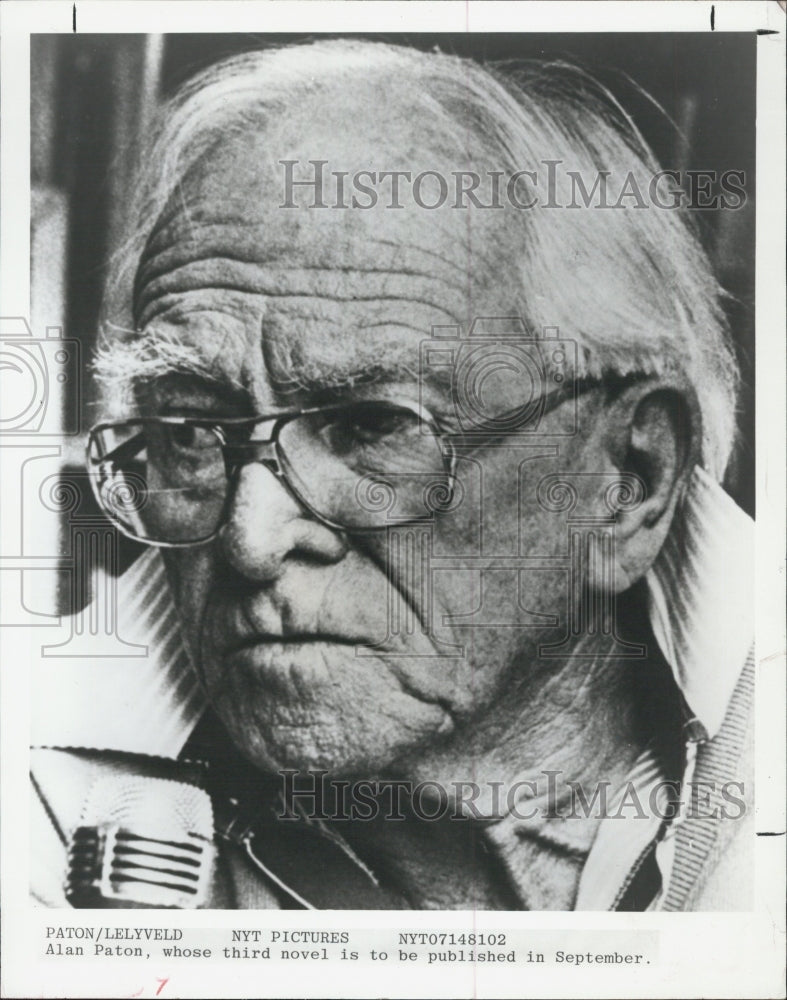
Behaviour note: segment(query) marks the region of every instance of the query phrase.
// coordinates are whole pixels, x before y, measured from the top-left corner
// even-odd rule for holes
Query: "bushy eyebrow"
[[[358,390],[377,385],[417,384],[418,377],[417,372],[411,366],[394,364],[390,365],[374,364],[363,367],[333,368],[314,365],[292,368],[283,378],[281,372],[272,382],[276,391],[283,395],[298,392],[302,392],[316,397],[339,398],[354,390]]]
[[[312,393],[336,393],[374,384],[418,384],[421,373],[418,346],[390,340],[374,352],[362,345],[355,351],[337,350],[337,340],[321,342],[307,341],[301,337],[268,336],[263,339],[263,356],[268,378],[275,389],[285,394],[297,391]],[[437,373],[423,372],[428,376]],[[409,335],[412,328],[405,329]]]
[[[93,365],[94,373],[107,396],[123,405],[128,405],[136,389],[142,385],[149,384],[175,374],[191,377],[215,388],[242,388],[241,383],[218,371],[214,360],[207,358],[196,344],[184,342],[176,331],[152,328],[135,334],[132,338],[107,340],[98,348]]]
[[[249,392],[239,376],[234,378],[217,363],[217,357],[207,357],[198,343],[183,340],[176,329],[151,327],[127,337],[107,339],[97,352],[93,368],[106,398],[117,412],[134,407],[140,388],[153,385],[173,376],[181,376],[208,391],[223,395]],[[420,372],[418,362],[412,365],[413,358],[392,358],[359,365],[356,358],[348,358],[344,365],[338,359],[294,357],[287,351],[277,350],[273,359],[269,354],[264,358],[273,389],[283,397],[303,392],[318,401],[339,401],[350,393],[374,386],[418,384],[420,377],[437,389],[450,387],[451,374],[443,370]]]

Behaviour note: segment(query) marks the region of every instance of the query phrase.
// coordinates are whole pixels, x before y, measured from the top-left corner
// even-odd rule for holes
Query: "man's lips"
[[[226,603],[220,600],[211,608],[206,620],[206,638],[218,655],[225,657],[255,648],[309,646],[361,647],[369,653],[424,656],[435,656],[431,635],[416,621],[412,631],[393,629],[386,615],[373,614],[368,607],[356,607],[349,613],[346,604],[339,605],[337,594],[330,598],[337,606],[301,609],[295,600],[282,600],[279,607],[269,600],[251,599]],[[329,602],[322,594],[321,606]]]
[[[224,652],[228,655],[260,646],[273,646],[302,645],[308,643],[326,643],[353,646],[360,645],[371,645],[370,641],[363,638],[354,638],[343,635],[328,633],[316,633],[295,632],[286,634],[257,634],[241,638],[228,645]]]

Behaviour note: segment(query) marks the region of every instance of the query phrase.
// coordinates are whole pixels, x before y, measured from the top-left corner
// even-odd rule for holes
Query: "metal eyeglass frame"
[[[407,410],[416,415],[423,426],[428,426],[435,436],[444,460],[446,474],[453,480],[458,455],[454,445],[454,439],[473,439],[479,436],[493,437],[501,432],[501,424],[524,407],[506,412],[486,424],[478,422],[470,435],[447,430],[422,404],[397,398],[366,400],[282,411],[274,414],[222,419],[182,416],[141,417],[99,423],[90,428],[86,450],[86,462],[94,495],[100,507],[123,534],[139,543],[160,548],[185,549],[207,544],[216,538],[227,522],[241,469],[251,463],[258,463],[271,471],[293,499],[319,522],[332,529],[348,533],[365,535],[385,530],[389,525],[349,526],[320,513],[300,492],[287,473],[287,466],[291,465],[279,443],[279,436],[283,427],[297,418],[307,415],[346,411],[368,404],[396,410]],[[105,430],[127,426],[159,426],[163,425],[196,427],[210,430],[217,435],[224,459],[228,485],[224,507],[213,532],[202,539],[184,542],[167,542],[142,538],[125,528],[108,508],[102,498],[95,466],[120,455],[131,458],[141,447],[133,450],[134,437],[94,462],[91,450],[98,434]],[[539,420],[566,401],[603,383],[598,379],[582,379],[573,381],[539,397],[527,407],[533,411],[522,423],[530,423],[537,414]],[[273,423],[268,438],[237,443],[228,440],[227,430],[250,428]],[[502,433],[510,435],[511,429],[505,426]]]

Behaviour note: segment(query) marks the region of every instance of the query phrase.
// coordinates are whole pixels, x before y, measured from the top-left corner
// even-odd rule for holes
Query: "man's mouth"
[[[354,638],[343,635],[324,632],[294,632],[285,634],[278,634],[264,633],[242,638],[228,646],[225,653],[229,655],[260,646],[292,646],[313,643],[320,643],[352,646],[372,644],[367,640],[360,638]]]

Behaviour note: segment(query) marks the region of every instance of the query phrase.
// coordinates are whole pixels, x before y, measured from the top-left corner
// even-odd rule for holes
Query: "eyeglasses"
[[[455,476],[456,454],[452,438],[423,407],[409,402],[367,401],[288,411],[271,416],[223,419],[165,416],[98,424],[89,432],[87,463],[93,489],[100,506],[124,534],[148,545],[175,548],[209,543],[226,524],[240,470],[249,463],[263,464],[314,518],[330,527],[354,533],[375,532],[395,524],[425,521],[455,508],[461,500],[461,485]],[[538,399],[536,411],[528,407],[528,422],[537,411],[538,418],[585,387],[577,382]],[[501,428],[512,433],[507,413],[484,429],[488,437]]]
[[[429,412],[417,405],[374,401],[294,410],[267,417],[213,420],[193,417],[166,416],[100,424],[91,429],[87,451],[88,467],[98,503],[123,533],[141,542],[164,547],[192,546],[210,541],[226,523],[239,471],[250,462],[263,464],[313,517],[333,528],[357,532],[375,531],[397,522],[423,521],[450,504],[454,491],[454,453]]]

